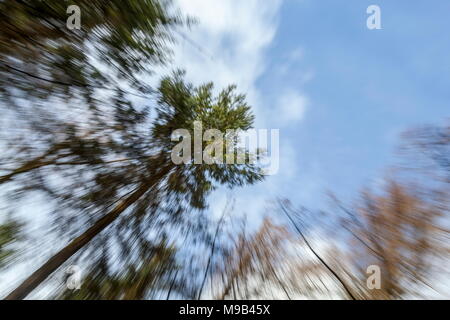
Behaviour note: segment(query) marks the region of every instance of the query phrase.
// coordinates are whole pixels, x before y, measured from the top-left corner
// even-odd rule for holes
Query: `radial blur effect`
[[[360,186],[360,192],[347,199],[339,198],[340,185],[329,185],[321,192],[326,195],[326,206],[309,207],[290,195],[268,193],[256,219],[235,203],[240,191],[263,182],[264,176],[257,164],[174,164],[170,154],[178,142],[173,140],[172,131],[183,128],[194,136],[194,122],[202,121],[204,129],[245,130],[252,128],[255,120],[252,98],[241,94],[247,87],[225,86],[212,74],[208,83],[194,84],[174,59],[174,49],[180,42],[194,47],[204,56],[203,46],[190,38],[191,28],[202,21],[182,10],[183,2],[163,0],[78,0],[70,12],[66,2],[58,0],[5,0],[0,2],[0,251],[0,297],[10,299],[99,299],[103,300],[200,299],[436,299],[450,296],[449,274],[450,124],[447,119],[440,123],[414,126],[397,137],[398,144],[393,159],[375,181]],[[224,207],[208,200],[216,194],[227,194],[227,189],[239,191],[226,197]],[[76,27],[77,18],[81,19],[81,28]]]

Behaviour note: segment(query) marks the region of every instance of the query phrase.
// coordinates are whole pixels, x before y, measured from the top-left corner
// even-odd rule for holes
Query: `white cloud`
[[[256,118],[256,127],[263,128],[270,128],[274,125],[283,126],[302,120],[308,101],[306,97],[292,89],[282,90],[274,100],[276,107],[268,105],[267,93],[262,93],[256,85],[256,81],[265,72],[270,60],[265,53],[275,37],[278,25],[278,17],[282,0],[261,1],[257,0],[178,0],[177,2],[182,12],[196,18],[199,22],[192,29],[184,32],[185,37],[180,37],[179,43],[175,48],[174,66],[186,69],[188,79],[196,84],[213,81],[218,89],[222,88],[230,84],[237,84],[239,92],[246,93],[248,102],[252,105]],[[304,53],[302,47],[298,47],[287,54],[285,64],[292,65],[302,59]]]
[[[253,107],[259,125],[265,123],[263,114],[259,114],[263,108],[260,93],[255,85],[257,79],[262,75],[266,68],[266,62],[265,51],[272,41],[276,33],[277,25],[277,19],[282,0],[261,1],[257,0],[177,0],[178,4],[183,12],[197,18],[199,23],[193,26],[192,30],[185,32],[186,38],[181,38],[178,45],[175,49],[175,58],[174,65],[186,69],[188,78],[196,84],[213,81],[219,89],[230,84],[237,84],[239,92],[247,93],[248,101]]]
[[[304,52],[302,48],[300,47],[297,48],[291,51],[288,55],[288,62],[293,63],[295,63],[302,59],[304,55]]]
[[[304,95],[296,91],[289,89],[284,92],[279,98],[277,105],[276,112],[279,119],[284,125],[289,124],[293,122],[297,122],[303,119],[306,109],[308,105],[308,98]]]

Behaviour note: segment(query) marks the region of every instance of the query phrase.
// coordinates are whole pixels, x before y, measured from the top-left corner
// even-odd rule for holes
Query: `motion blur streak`
[[[181,34],[189,39],[189,26],[196,23],[195,18],[185,15],[169,0],[76,0],[81,13],[81,29],[67,29],[67,5],[62,0],[5,0],[0,2],[0,173],[0,296],[9,299],[37,298],[58,299],[395,299],[438,297],[450,289],[435,287],[443,279],[448,279],[449,239],[448,221],[450,192],[450,125],[446,124],[413,128],[403,136],[397,164],[377,184],[364,186],[352,203],[342,201],[330,191],[330,210],[310,209],[280,194],[277,199],[267,195],[267,209],[260,213],[262,222],[249,221],[231,196],[220,217],[212,216],[207,197],[222,186],[236,188],[256,184],[265,178],[256,164],[173,164],[170,154],[176,144],[170,137],[175,129],[194,130],[194,122],[201,121],[205,129],[230,130],[249,130],[254,124],[252,109],[235,85],[217,89],[212,83],[191,84],[182,69],[166,75],[159,71],[163,66],[178,70],[172,60],[172,48]],[[368,286],[368,266],[379,266],[379,289]]]

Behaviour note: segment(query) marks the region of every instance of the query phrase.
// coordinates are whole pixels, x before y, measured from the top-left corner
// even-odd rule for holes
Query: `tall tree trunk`
[[[93,239],[97,235],[114,222],[120,215],[124,211],[144,195],[151,187],[157,183],[167,170],[161,170],[151,181],[144,183],[135,191],[119,204],[111,211],[99,220],[91,227],[51,258],[30,276],[20,285],[7,296],[4,300],[16,300],[25,298],[29,294],[51,274],[79,250]]]

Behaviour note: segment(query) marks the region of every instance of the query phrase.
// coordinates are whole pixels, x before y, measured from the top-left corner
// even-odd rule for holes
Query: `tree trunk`
[[[140,198],[161,178],[166,170],[161,170],[157,177],[154,177],[151,182],[144,183],[127,198],[120,203],[111,211],[99,220],[80,236],[76,238],[69,244],[50,259],[7,296],[4,300],[17,300],[25,298],[33,290],[40,284],[53,272],[57,269],[80,249],[93,239],[97,235],[114,222],[119,216],[123,212]]]
[[[208,259],[203,280],[196,300],[200,300],[202,295],[204,286],[206,282],[212,259],[214,254],[216,242],[219,233],[223,222],[226,211],[224,209],[224,211],[218,223],[212,245],[210,255]]]
[[[281,209],[286,215],[294,227],[300,235],[307,246],[310,250],[315,256],[326,268],[340,283],[349,297],[353,300],[356,300],[356,298],[351,291],[344,281],[319,255],[312,247],[306,238],[303,233],[294,221],[288,211],[284,206],[282,202],[280,200],[279,204]]]

